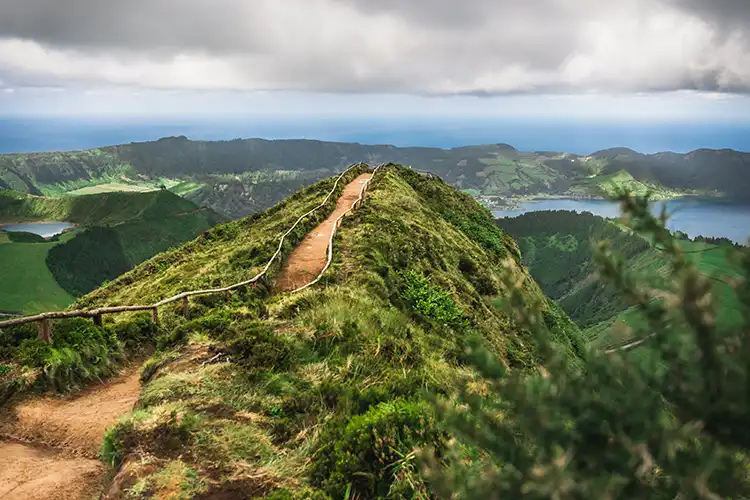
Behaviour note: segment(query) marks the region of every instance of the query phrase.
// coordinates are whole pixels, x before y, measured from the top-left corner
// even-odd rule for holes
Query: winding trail
[[[97,497],[104,485],[106,471],[104,465],[97,457],[106,429],[117,421],[118,417],[132,409],[140,394],[138,365],[134,365],[117,377],[103,384],[92,385],[87,390],[72,396],[35,398],[21,403],[0,413],[0,498],[6,500],[87,499]]]
[[[120,375],[104,383],[91,385],[85,390],[72,396],[32,398],[9,408],[0,409],[0,498],[6,500],[65,500],[98,498],[105,485],[107,471],[105,465],[98,459],[99,451],[106,429],[115,423],[120,416],[132,410],[140,395],[139,364],[134,364]],[[338,222],[361,198],[374,173],[364,173],[345,187],[332,213],[308,235],[290,255],[284,265],[276,286],[281,291],[295,291],[316,281],[329,264],[329,248]],[[216,290],[187,292],[152,306],[134,306],[143,309],[153,309],[183,296],[224,291]],[[277,252],[262,273],[248,282],[253,282],[262,276],[282,249],[283,237]],[[40,318],[25,318],[23,322],[35,321]],[[57,317],[65,317],[65,313],[57,313]],[[238,284],[227,288],[227,290],[243,285]],[[307,213],[299,219],[291,231]]]
[[[294,291],[314,281],[324,269],[327,263],[327,252],[333,231],[335,231],[336,221],[345,213],[352,208],[353,204],[359,199],[365,186],[372,178],[373,173],[366,173],[361,175],[347,185],[338,200],[335,209],[324,221],[311,231],[290,255],[284,265],[277,281],[277,289],[282,292],[289,292]]]

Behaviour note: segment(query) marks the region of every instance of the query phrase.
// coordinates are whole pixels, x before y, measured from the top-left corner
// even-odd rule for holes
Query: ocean
[[[664,151],[686,152],[700,148],[728,148],[750,152],[750,124],[712,123],[603,123],[599,122],[529,119],[360,117],[356,118],[293,117],[275,118],[247,116],[243,117],[168,120],[157,119],[9,118],[0,118],[0,153],[73,150],[158,139],[162,137],[183,135],[195,140],[225,140],[256,137],[271,139],[307,138],[317,140],[447,148],[470,145],[507,143],[523,151],[558,151],[585,155],[601,149],[624,146],[645,153]]]

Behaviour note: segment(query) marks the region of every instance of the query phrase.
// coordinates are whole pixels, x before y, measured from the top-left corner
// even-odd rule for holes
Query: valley
[[[557,152],[522,152],[504,143],[446,149],[298,140],[239,139],[230,141],[191,141],[184,137],[171,137],[156,141],[105,147],[83,151],[0,155],[0,187],[37,195],[74,195],[108,191],[151,191],[164,187],[198,204],[234,218],[242,217],[268,208],[300,188],[341,171],[347,165],[358,161],[391,162],[407,165],[417,170],[433,172],[451,184],[486,202],[513,206],[530,197],[545,196],[599,199],[609,197],[616,189],[625,187],[638,194],[650,191],[654,199],[667,200],[687,196],[716,197],[742,201],[750,190],[750,154],[729,150],[697,150],[687,154],[661,153],[646,155],[624,148],[598,151],[586,156]]]
[[[529,212],[514,218],[498,218],[498,224],[516,238],[519,243],[524,263],[547,295],[554,300],[577,322],[592,345],[605,346],[623,341],[623,329],[613,327],[617,324],[632,326],[645,326],[642,315],[610,287],[602,284],[597,278],[598,266],[595,261],[595,245],[601,241],[609,241],[617,256],[623,260],[625,270],[638,282],[658,288],[669,273],[670,261],[662,251],[640,236],[629,233],[617,224],[617,218],[607,219],[588,212],[579,213],[563,210],[543,210]],[[729,255],[735,248],[729,240],[707,241],[702,237],[691,241],[684,233],[676,239],[680,249],[698,270],[713,279],[713,292],[720,307],[719,324],[726,328],[734,328],[742,323],[741,306],[732,292],[730,283],[741,275],[740,267]]]
[[[33,196],[0,189],[0,275],[0,310],[33,313],[65,308],[79,296],[89,292],[108,280],[113,279],[157,253],[182,244],[225,219],[209,209],[203,209],[165,190],[139,193],[118,192],[53,198]],[[66,228],[70,229],[59,235],[51,234]],[[39,224],[53,220],[67,222]]]

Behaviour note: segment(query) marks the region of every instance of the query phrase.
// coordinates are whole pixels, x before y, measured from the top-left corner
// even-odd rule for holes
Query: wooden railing
[[[50,320],[79,317],[92,318],[96,326],[102,326],[103,314],[114,314],[127,312],[152,311],[152,318],[155,323],[159,323],[158,308],[181,300],[183,305],[183,314],[189,317],[189,297],[214,294],[226,294],[227,300],[231,291],[248,286],[257,282],[266,275],[271,266],[281,253],[285,239],[291,234],[301,221],[322,207],[328,202],[335,192],[341,179],[352,169],[368,165],[364,163],[358,163],[350,166],[337,178],[332,189],[321,203],[310,211],[299,217],[289,230],[281,236],[277,250],[259,274],[248,280],[221,288],[187,291],[162,300],[154,304],[144,305],[102,307],[94,309],[50,312],[0,321],[0,328],[8,327],[31,323],[38,323],[39,338],[47,342],[51,341],[51,327]],[[355,205],[361,201],[366,183],[360,196]],[[381,167],[379,166],[374,170],[373,175]]]
[[[349,209],[338,217],[333,226],[329,240],[329,243],[327,249],[327,261],[325,266],[313,281],[303,286],[292,291],[291,293],[295,293],[300,292],[312,286],[320,281],[325,273],[329,268],[332,262],[333,256],[333,242],[337,229],[341,225],[343,218],[355,209],[359,207],[364,197],[364,195],[375,174],[384,165],[382,164],[377,166],[373,172],[372,177],[366,181],[363,185],[357,200],[355,200]]]

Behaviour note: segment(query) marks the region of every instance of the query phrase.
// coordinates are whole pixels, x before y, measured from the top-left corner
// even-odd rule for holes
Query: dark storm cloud
[[[187,0],[0,0],[0,79],[15,85],[44,85],[74,82],[92,85],[111,84],[165,88],[282,89],[345,92],[401,92],[425,94],[612,91],[616,92],[691,89],[745,92],[750,88],[750,0],[523,0]]]
[[[716,23],[722,26],[738,27],[744,30],[747,35],[750,28],[750,1],[746,0],[670,0],[677,6],[692,12],[709,22]]]

